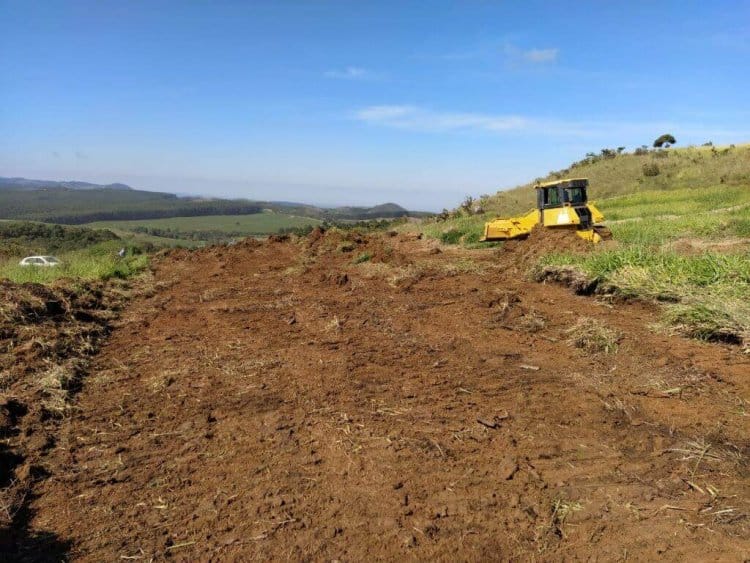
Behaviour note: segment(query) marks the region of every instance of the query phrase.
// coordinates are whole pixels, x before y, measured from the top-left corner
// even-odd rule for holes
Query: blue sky
[[[0,175],[126,183],[146,189],[327,204],[372,204],[390,200],[412,208],[433,210],[457,205],[466,194],[479,195],[525,182],[601,148],[649,144],[662,132],[674,133],[680,144],[750,142],[750,2],[632,2],[352,1],[185,2],[152,0],[145,2],[0,0]]]

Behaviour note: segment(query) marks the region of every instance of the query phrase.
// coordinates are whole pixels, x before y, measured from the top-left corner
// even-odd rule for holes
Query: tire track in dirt
[[[32,525],[71,540],[74,560],[175,558],[180,560],[291,559],[429,559],[588,558],[724,558],[748,557],[748,422],[742,411],[747,399],[750,362],[732,347],[696,343],[649,330],[657,315],[648,305],[601,303],[558,286],[528,283],[515,274],[529,253],[453,250],[433,254],[433,244],[406,236],[317,235],[308,240],[253,243],[168,256],[156,265],[157,294],[135,301],[99,356],[52,456],[49,479],[41,485]],[[567,343],[566,331],[582,316],[600,320],[623,334],[617,353],[589,355]],[[354,265],[353,257],[366,250],[373,259]]]

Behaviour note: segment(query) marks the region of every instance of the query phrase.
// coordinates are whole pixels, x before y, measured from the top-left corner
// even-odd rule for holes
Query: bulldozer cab
[[[562,207],[566,205],[579,206],[585,206],[587,202],[587,195],[588,179],[570,179],[540,184],[537,185],[537,208],[540,210]]]
[[[588,201],[587,196],[588,180],[584,178],[574,178],[543,183],[536,186],[537,192],[537,206],[542,224],[546,226],[553,226],[572,223],[576,224],[579,229],[590,229],[593,222],[591,213],[587,205]],[[573,215],[568,214],[565,208],[573,208]]]

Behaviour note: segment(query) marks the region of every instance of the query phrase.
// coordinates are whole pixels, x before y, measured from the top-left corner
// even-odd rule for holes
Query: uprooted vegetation
[[[599,320],[587,317],[583,317],[576,321],[574,326],[567,330],[568,339],[568,343],[589,353],[614,353],[617,349],[618,343],[622,337],[621,333],[608,327],[605,323]]]
[[[13,548],[26,532],[27,505],[33,499],[32,488],[34,483],[46,475],[44,458],[55,445],[60,422],[70,416],[71,399],[80,389],[92,355],[97,351],[128,292],[128,286],[123,282],[117,283],[60,281],[48,286],[30,283],[18,284],[6,280],[0,282],[0,435],[4,439],[0,449],[0,544],[5,552],[23,556]]]

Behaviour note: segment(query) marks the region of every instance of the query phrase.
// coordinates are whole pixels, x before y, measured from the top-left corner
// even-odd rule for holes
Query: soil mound
[[[571,229],[555,229],[536,226],[527,238],[508,241],[501,248],[499,253],[503,256],[509,258],[517,268],[528,268],[538,261],[541,256],[553,253],[580,253],[589,252],[595,248],[593,244],[579,237]]]
[[[413,263],[398,248],[401,241],[388,233],[363,233],[357,230],[344,231],[337,229],[324,230],[318,227],[307,236],[307,247],[315,256],[340,256],[346,261],[381,263],[401,266]]]

